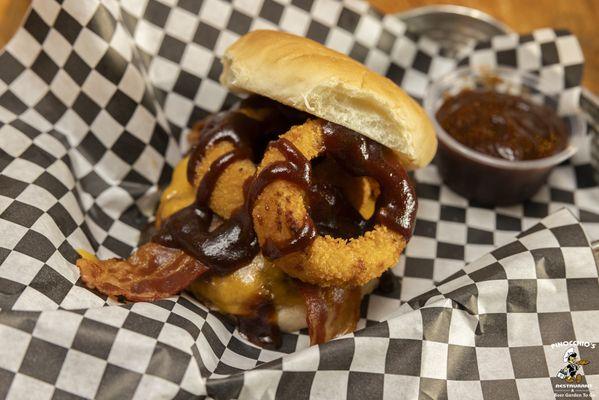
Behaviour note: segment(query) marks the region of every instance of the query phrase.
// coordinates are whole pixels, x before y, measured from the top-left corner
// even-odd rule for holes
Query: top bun
[[[255,93],[356,131],[394,150],[408,169],[421,167],[429,163],[436,152],[437,141],[433,126],[422,108],[392,81],[372,71],[353,59],[309,39],[277,31],[257,30],[244,35],[228,48],[222,58],[224,69],[219,81],[233,91],[240,93]]]

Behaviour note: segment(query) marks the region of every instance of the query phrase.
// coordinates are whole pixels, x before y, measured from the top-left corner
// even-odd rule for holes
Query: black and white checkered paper
[[[194,122],[237,101],[218,82],[223,50],[246,31],[261,28],[280,29],[307,36],[355,58],[400,84],[409,93],[421,101],[430,81],[461,64],[509,65],[535,72],[552,83],[562,105],[578,105],[583,58],[576,38],[564,30],[542,29],[527,35],[505,35],[475,46],[460,61],[445,57],[437,44],[406,31],[404,24],[392,16],[381,17],[361,1],[309,0],[102,0],[34,0],[29,16],[0,56],[0,398],[20,399],[107,398],[179,398],[375,399],[379,398],[522,399],[553,398],[563,382],[557,377],[565,349],[554,344],[565,341],[599,343],[599,277],[587,236],[599,239],[599,192],[589,160],[589,146],[583,146],[573,159],[556,167],[545,186],[529,201],[514,207],[484,208],[466,201],[441,183],[434,164],[416,172],[419,209],[415,234],[394,271],[397,283],[392,293],[375,292],[364,300],[358,332],[312,348],[305,332],[284,335],[281,351],[264,350],[246,342],[229,322],[185,294],[153,303],[119,304],[86,289],[79,280],[75,249],[84,248],[103,258],[128,255],[136,245],[140,229],[153,213],[160,192],[185,148],[185,133]],[[579,345],[576,353],[591,362],[582,368],[581,395],[599,393],[599,348]]]

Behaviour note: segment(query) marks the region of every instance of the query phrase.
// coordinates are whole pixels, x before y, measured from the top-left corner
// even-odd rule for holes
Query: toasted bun
[[[246,34],[227,49],[222,59],[224,69],[219,81],[233,91],[240,93],[256,93],[329,121],[345,126],[375,140],[396,151],[404,166],[411,169],[424,166],[430,162],[436,151],[437,141],[433,126],[422,108],[392,81],[372,71],[349,57],[309,39],[277,31],[258,30]]]

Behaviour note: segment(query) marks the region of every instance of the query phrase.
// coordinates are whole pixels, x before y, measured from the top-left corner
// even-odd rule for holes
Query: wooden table
[[[477,8],[494,16],[519,32],[527,32],[537,28],[546,27],[567,28],[576,34],[580,41],[586,60],[586,67],[584,73],[584,86],[599,94],[599,30],[597,26],[599,19],[599,0],[493,0],[482,1],[474,0],[456,0],[452,1],[436,0],[369,0],[373,6],[386,13],[395,13],[419,6],[446,3],[457,4],[469,7]],[[0,0],[0,46],[4,45],[18,27],[28,7],[30,0]]]
[[[0,0],[0,47],[3,47],[8,40],[9,40],[20,25],[23,17],[28,9],[31,0]]]

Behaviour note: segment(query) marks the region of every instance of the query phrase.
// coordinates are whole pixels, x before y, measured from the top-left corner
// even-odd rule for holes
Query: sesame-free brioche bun
[[[437,142],[433,126],[423,109],[392,81],[372,71],[349,57],[309,39],[282,32],[266,30],[257,30],[244,35],[229,47],[222,58],[223,67],[220,82],[234,92],[258,94],[324,119],[344,126],[362,134],[394,150],[406,168],[412,169],[424,166],[430,162],[436,152]]]

